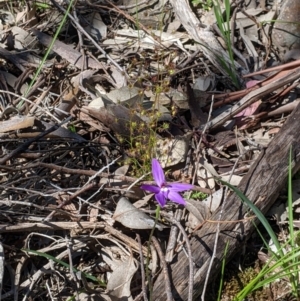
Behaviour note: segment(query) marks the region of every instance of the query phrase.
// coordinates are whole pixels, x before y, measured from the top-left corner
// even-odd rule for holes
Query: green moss
[[[230,279],[229,280],[224,282],[224,284],[222,296],[223,296],[222,300],[234,300],[234,297],[252,280],[256,277],[259,271],[252,267],[248,267],[250,268],[246,268],[243,272],[239,271],[236,275],[232,275]],[[268,300],[268,296],[267,292],[263,289],[262,290],[258,290],[254,292],[250,295],[248,296],[247,300],[252,301],[259,300],[261,301]]]

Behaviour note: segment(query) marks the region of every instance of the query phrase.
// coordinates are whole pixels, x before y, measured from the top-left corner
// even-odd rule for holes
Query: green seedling
[[[213,0],[202,1],[200,0],[192,0],[192,2],[193,6],[198,7],[206,11],[210,11],[213,5]]]
[[[208,197],[208,194],[198,191],[193,191],[191,194],[190,198],[196,200],[200,200],[198,199],[202,200]]]
[[[226,45],[231,64],[229,66],[227,63],[222,57],[218,57],[223,67],[226,71],[231,79],[234,85],[238,88],[239,88],[240,84],[235,71],[234,54],[231,42],[230,27],[230,0],[226,0],[224,1],[225,9],[225,17],[224,19],[222,9],[221,7],[220,0],[213,0],[213,7],[218,27],[221,33]]]
[[[52,7],[48,4],[43,2],[38,2],[38,1],[33,4],[37,7],[35,8],[46,10],[46,9],[50,9]]]

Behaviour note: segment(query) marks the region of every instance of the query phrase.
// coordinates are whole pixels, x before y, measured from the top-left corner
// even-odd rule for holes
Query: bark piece
[[[282,55],[288,50],[293,49],[300,49],[300,27],[299,18],[300,8],[300,4],[299,0],[285,0],[281,8],[280,13],[277,19],[280,22],[275,22],[271,37],[272,39],[273,45],[278,47]],[[286,59],[286,57],[283,58]]]
[[[293,173],[297,172],[300,167],[300,139],[299,135],[300,129],[300,105],[298,105],[286,122],[280,131],[271,142],[266,150],[262,152],[247,174],[242,181],[238,188],[265,214],[275,201],[281,189],[286,183],[288,171],[288,161],[290,148],[292,145],[292,167]],[[216,256],[212,270],[212,276],[220,272],[221,261],[224,255],[225,246],[228,241],[229,244],[227,258],[229,260],[241,249],[243,241],[249,237],[254,228],[252,221],[232,223],[233,221],[243,219],[248,209],[235,194],[231,194],[227,199],[222,219],[224,221],[228,220],[232,222],[219,224],[221,232],[219,238]],[[191,245],[195,267],[194,282],[194,295],[195,301],[201,295],[214,244],[216,228],[216,223],[207,223],[197,231],[191,241]],[[187,300],[188,292],[188,278],[189,280],[188,259],[183,251],[178,254],[176,263],[171,266],[173,288],[173,293],[175,300]],[[155,283],[153,291],[153,300],[160,301],[166,300],[163,277],[161,273]],[[219,216],[219,208],[209,220],[217,221]]]

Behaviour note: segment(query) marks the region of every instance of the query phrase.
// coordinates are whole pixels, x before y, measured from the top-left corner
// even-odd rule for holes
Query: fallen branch
[[[262,152],[247,174],[242,181],[238,188],[265,214],[275,201],[286,182],[288,171],[288,158],[290,149],[292,146],[292,169],[293,173],[297,172],[300,167],[300,139],[299,135],[300,129],[300,105],[298,105],[266,150]],[[220,234],[216,257],[212,270],[215,276],[219,273],[226,244],[228,243],[227,261],[231,259],[242,246],[249,237],[254,229],[254,225],[258,220],[250,220],[238,221],[244,218],[249,209],[241,203],[240,199],[233,193],[227,200],[220,225]],[[196,267],[194,275],[194,287],[193,296],[195,300],[201,295],[214,244],[215,235],[217,224],[206,222],[201,229],[197,231],[191,241],[191,245],[194,263]],[[187,300],[188,296],[188,277],[189,273],[188,266],[189,259],[184,252],[180,252],[175,263],[169,268],[172,271],[173,293],[175,300]],[[163,275],[159,275],[154,285],[154,290],[153,299],[157,301],[162,301],[166,300],[164,284],[163,283]],[[219,218],[219,210],[217,210],[210,219],[217,222]]]

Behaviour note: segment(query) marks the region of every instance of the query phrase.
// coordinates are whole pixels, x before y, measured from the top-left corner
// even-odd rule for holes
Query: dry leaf
[[[108,294],[112,301],[129,301],[133,300],[131,293],[130,287],[133,276],[138,269],[138,265],[136,261],[133,257],[129,257],[127,261],[119,265],[113,272],[108,280],[107,287]]]
[[[145,213],[133,206],[126,197],[121,197],[119,201],[118,202],[116,209],[112,218],[119,222],[124,226],[133,229],[151,229],[155,226],[158,230],[162,230],[164,226],[159,223],[155,225],[155,221],[149,216]]]
[[[209,207],[208,209],[207,204],[201,201],[197,201],[192,199],[188,199],[185,207],[190,213],[188,219],[187,226],[193,229],[201,223],[202,223],[211,215],[210,212]]]

